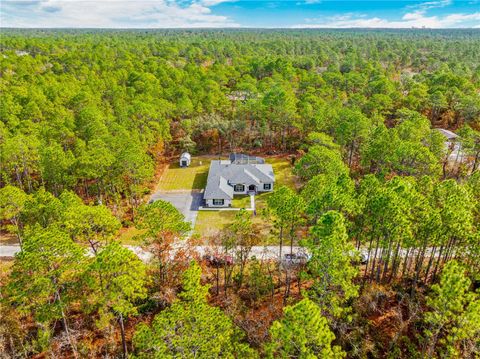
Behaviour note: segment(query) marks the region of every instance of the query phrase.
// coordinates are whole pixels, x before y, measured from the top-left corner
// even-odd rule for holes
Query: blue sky
[[[100,28],[172,28],[225,27],[298,28],[407,28],[416,27],[439,28],[480,28],[480,0],[466,0],[462,1],[448,0],[407,1],[309,0],[266,0],[262,1],[246,0],[0,0],[0,27],[77,27]]]

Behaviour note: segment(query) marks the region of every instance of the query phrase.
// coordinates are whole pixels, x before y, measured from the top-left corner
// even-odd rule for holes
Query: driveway
[[[150,201],[163,200],[169,202],[179,210],[185,217],[186,221],[190,222],[192,226],[192,230],[194,228],[199,208],[202,204],[203,198],[203,193],[196,191],[158,191],[151,196]]]

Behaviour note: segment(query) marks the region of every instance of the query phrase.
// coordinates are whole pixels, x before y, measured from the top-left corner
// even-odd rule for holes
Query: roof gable
[[[233,184],[252,184],[261,185],[264,183],[274,183],[274,175],[272,166],[269,164],[243,164],[231,163],[230,161],[218,160],[213,160],[211,162],[204,195],[204,199],[233,199]]]

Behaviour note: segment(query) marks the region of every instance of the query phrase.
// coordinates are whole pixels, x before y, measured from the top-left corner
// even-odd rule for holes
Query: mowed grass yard
[[[205,187],[211,158],[205,157],[192,157],[191,165],[188,167],[180,168],[178,161],[171,163],[165,170],[160,179],[155,191],[191,190],[194,189],[202,189]]]
[[[216,236],[221,230],[225,228],[234,221],[235,217],[240,211],[199,211],[196,222],[194,232],[200,239],[207,239]],[[256,216],[253,216],[253,212],[249,211],[252,215],[254,224],[258,224],[260,228],[260,232],[264,238],[263,245],[270,244],[271,239],[269,235],[272,228],[272,224],[264,218],[259,211]]]

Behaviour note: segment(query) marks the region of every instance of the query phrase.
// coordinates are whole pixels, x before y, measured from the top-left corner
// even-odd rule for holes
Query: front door
[[[256,191],[256,186],[254,185],[249,185],[248,189],[250,190],[248,191]]]

